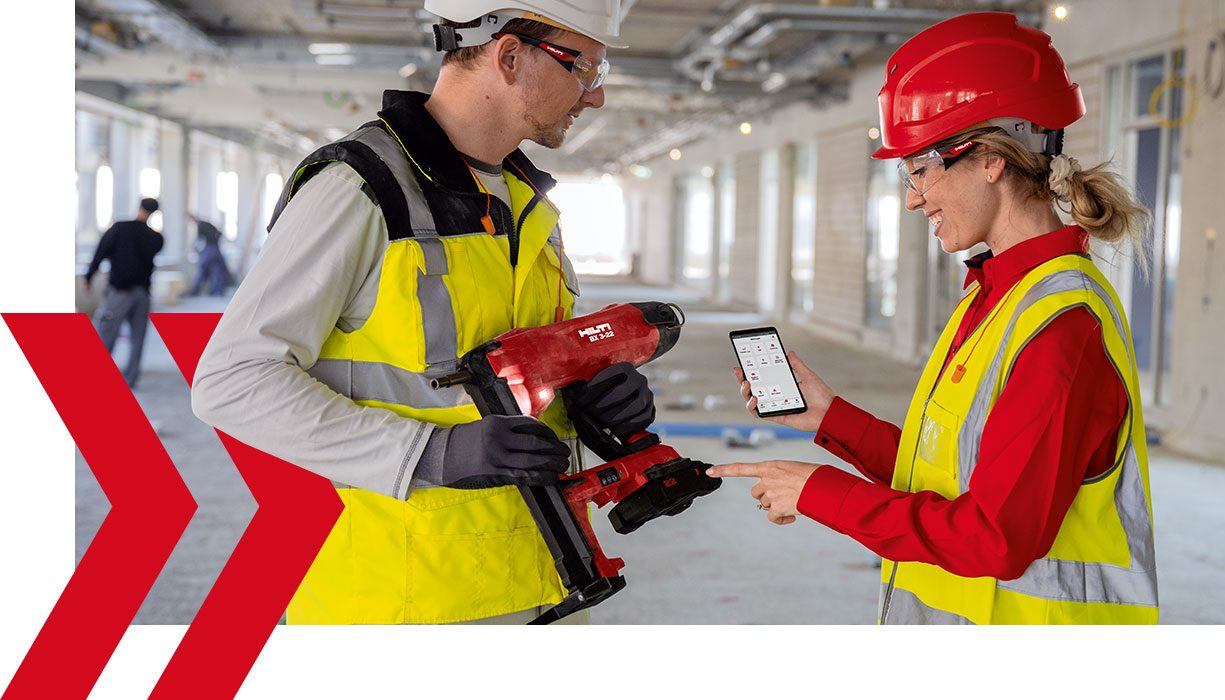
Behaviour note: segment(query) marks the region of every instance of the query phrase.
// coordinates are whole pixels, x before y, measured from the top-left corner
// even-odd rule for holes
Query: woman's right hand
[[[765,418],[779,424],[807,432],[816,433],[835,395],[831,388],[793,352],[788,352],[788,358],[792,369],[799,383],[799,387],[808,409],[801,413]],[[750,385],[738,366],[733,372],[740,384],[740,394],[746,401],[746,408],[751,415],[759,417],[756,410],[758,399],[752,395]]]

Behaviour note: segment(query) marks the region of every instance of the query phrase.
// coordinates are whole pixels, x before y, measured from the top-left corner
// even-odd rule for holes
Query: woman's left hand
[[[775,524],[786,525],[796,521],[798,499],[808,479],[819,465],[792,461],[773,460],[755,463],[734,463],[716,466],[707,470],[707,474],[714,477],[755,477],[759,479],[749,492],[767,512],[768,519]]]

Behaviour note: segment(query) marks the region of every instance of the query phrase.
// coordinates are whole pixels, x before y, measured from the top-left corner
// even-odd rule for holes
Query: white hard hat
[[[487,42],[511,20],[520,18],[540,21],[586,36],[611,48],[628,48],[619,39],[621,0],[532,0],[528,1],[508,0],[425,0],[424,9],[459,25],[481,20],[480,24],[470,28],[456,28],[454,32],[435,25],[436,49],[443,50],[481,45]]]

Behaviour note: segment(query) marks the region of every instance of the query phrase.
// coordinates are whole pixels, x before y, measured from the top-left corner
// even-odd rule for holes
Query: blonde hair
[[[1005,162],[1005,177],[1011,176],[1023,197],[1049,202],[1064,212],[1092,238],[1100,240],[1120,249],[1125,242],[1131,242],[1142,271],[1147,272],[1147,257],[1142,235],[1151,217],[1150,212],[1136,199],[1120,176],[1108,170],[1109,161],[1083,171],[1075,160],[1062,155],[1056,157],[1034,152],[999,128],[988,127],[965,130],[945,141],[950,144],[972,140],[980,145],[970,156],[978,160],[990,155],[1000,156]],[[1052,177],[1052,165],[1057,169],[1056,177]]]

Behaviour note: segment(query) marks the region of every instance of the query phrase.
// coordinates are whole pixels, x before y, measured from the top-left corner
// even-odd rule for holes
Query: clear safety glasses
[[[578,51],[533,38],[517,34],[511,34],[526,43],[542,50],[570,72],[587,92],[592,92],[600,88],[608,75],[610,64],[605,58],[597,64]],[[496,39],[509,33],[499,33],[492,36]]]
[[[951,166],[971,151],[978,142],[966,141],[943,149],[934,149],[902,159],[897,163],[900,180],[910,189],[921,195],[925,194],[935,183],[939,181]]]

